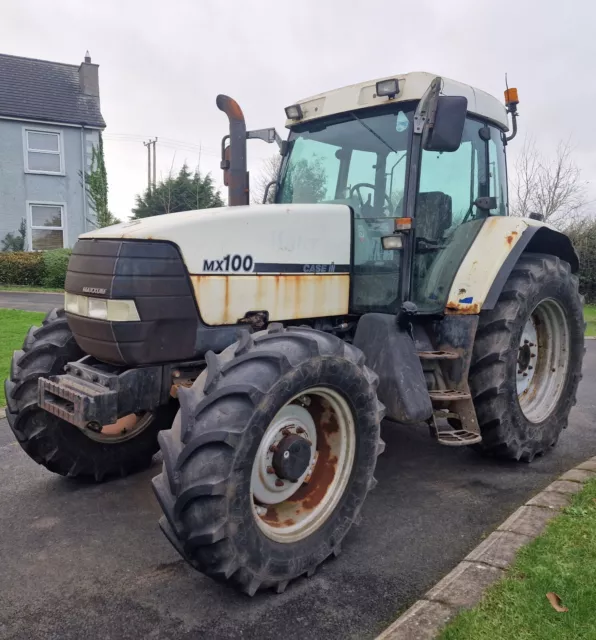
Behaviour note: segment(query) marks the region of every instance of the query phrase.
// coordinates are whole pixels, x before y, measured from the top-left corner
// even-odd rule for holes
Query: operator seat
[[[440,191],[434,191],[432,192],[421,192],[418,196],[416,210],[416,236],[431,241],[439,242],[443,238],[444,234],[452,225],[452,197]]]

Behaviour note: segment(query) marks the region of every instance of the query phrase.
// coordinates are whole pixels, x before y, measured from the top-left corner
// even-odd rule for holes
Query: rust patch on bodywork
[[[451,301],[446,304],[446,314],[468,314],[472,315],[480,313],[480,305],[477,303],[459,303]]]
[[[506,240],[508,245],[511,247],[515,239],[515,238],[518,234],[518,232],[517,231],[513,231],[508,235],[506,236]]]
[[[203,320],[209,325],[220,325],[235,324],[249,312],[266,311],[270,321],[279,321],[295,319],[342,315],[348,313],[349,293],[349,274],[288,274],[208,275],[190,275],[196,299]]]

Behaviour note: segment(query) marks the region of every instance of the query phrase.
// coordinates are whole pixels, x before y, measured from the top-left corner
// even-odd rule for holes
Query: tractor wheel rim
[[[540,423],[549,417],[559,402],[567,377],[570,353],[569,347],[570,343],[568,322],[564,311],[560,304],[552,299],[544,299],[535,307],[523,329],[518,350],[516,379],[518,400],[522,412],[530,422]]]
[[[346,489],[353,466],[356,444],[356,436],[354,416],[347,401],[336,391],[323,387],[315,387],[304,391],[290,400],[276,415],[264,433],[252,467],[251,482],[251,501],[254,518],[260,530],[270,539],[283,543],[291,543],[306,538],[323,525],[335,509]],[[304,454],[304,444],[296,439],[298,435],[310,445],[310,456],[288,467],[301,475],[294,480],[286,477],[279,455],[281,451],[289,459],[286,443],[291,442],[291,450],[298,449]]]
[[[98,442],[110,444],[120,443],[131,439],[137,436],[149,426],[153,422],[154,416],[153,412],[144,412],[139,414],[129,414],[120,418],[114,423],[109,425],[105,425],[96,429],[85,428],[84,432],[89,438]]]

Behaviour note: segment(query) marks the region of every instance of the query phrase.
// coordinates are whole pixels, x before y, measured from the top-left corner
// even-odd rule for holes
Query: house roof
[[[79,77],[79,66],[36,59],[0,54],[0,116],[46,121],[69,124],[84,125],[104,128],[106,124],[100,112],[99,98],[82,93]]]

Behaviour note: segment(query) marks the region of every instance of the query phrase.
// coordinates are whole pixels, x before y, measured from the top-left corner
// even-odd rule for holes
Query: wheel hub
[[[349,481],[355,454],[356,442],[355,420],[350,405],[340,393],[327,387],[310,387],[287,402],[264,431],[253,464],[251,478],[251,491],[253,514],[260,530],[270,539],[283,543],[292,543],[307,537],[324,523],[339,503]]]
[[[254,500],[264,505],[278,504],[290,498],[298,489],[316,462],[317,433],[315,424],[309,412],[302,406],[292,403],[281,410],[265,433],[259,447],[252,474],[252,485]]]
[[[536,327],[534,317],[531,316],[526,323],[520,341],[520,345],[518,349],[517,366],[517,374],[516,378],[518,395],[526,393],[532,382],[535,373],[538,360],[538,340]]]
[[[516,380],[519,405],[526,418],[531,422],[538,424],[548,418],[555,409],[566,384],[570,353],[570,334],[566,314],[561,304],[553,299],[547,298],[539,302],[533,310],[524,326],[518,349],[516,367]]]
[[[311,462],[312,454],[312,448],[311,443],[299,435],[292,434],[284,437],[280,442],[273,456],[273,467],[278,477],[293,482],[297,482],[302,475],[306,472]]]

